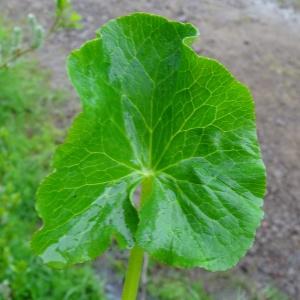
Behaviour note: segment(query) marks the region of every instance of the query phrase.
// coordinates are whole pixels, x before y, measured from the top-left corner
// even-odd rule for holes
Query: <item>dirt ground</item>
[[[265,200],[265,217],[254,246],[247,255],[232,272],[232,274],[248,274],[258,287],[267,282],[271,282],[290,295],[292,299],[300,299],[300,13],[287,5],[283,7],[272,1],[254,0],[226,0],[222,1],[196,0],[169,0],[165,1],[153,0],[118,0],[105,1],[99,0],[72,1],[83,17],[84,29],[60,33],[53,37],[38,55],[43,65],[49,67],[53,72],[53,85],[70,88],[65,71],[65,57],[70,50],[79,46],[84,41],[94,36],[94,31],[109,19],[135,11],[144,11],[161,14],[178,20],[191,22],[200,29],[201,36],[194,48],[203,55],[216,58],[222,62],[242,81],[250,87],[255,97],[259,137],[261,142],[264,160],[267,166],[268,176],[268,190]],[[41,0],[0,0],[0,10],[11,17],[24,21],[28,12],[32,12],[39,16],[48,16],[43,22],[47,23],[51,17],[53,1]],[[76,109],[75,93],[65,114],[71,115]]]

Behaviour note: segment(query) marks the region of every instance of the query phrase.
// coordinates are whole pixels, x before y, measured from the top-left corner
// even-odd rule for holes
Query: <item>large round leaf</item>
[[[110,21],[99,30],[99,36],[71,54],[68,61],[69,76],[82,101],[83,111],[75,120],[64,144],[58,148],[54,161],[54,171],[42,184],[38,193],[38,211],[44,222],[44,226],[34,237],[33,246],[46,262],[58,266],[85,261],[96,257],[110,245],[111,240],[114,236],[122,247],[131,248],[135,243],[159,260],[171,265],[184,267],[199,266],[211,270],[223,270],[232,266],[242,257],[253,242],[254,236],[263,214],[261,209],[265,186],[265,172],[256,135],[253,100],[247,88],[239,82],[217,61],[197,55],[189,45],[197,35],[197,30],[192,25],[170,21],[162,17],[141,13],[137,13]],[[132,195],[136,188],[146,178],[152,185],[138,212],[134,207]]]

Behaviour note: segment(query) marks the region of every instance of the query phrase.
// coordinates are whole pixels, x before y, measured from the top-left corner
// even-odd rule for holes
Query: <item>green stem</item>
[[[144,251],[140,248],[138,246],[134,246],[130,253],[129,261],[124,284],[122,295],[122,300],[136,300],[138,292],[139,284],[142,271],[143,262],[144,258]],[[151,192],[152,188],[152,177],[147,177],[143,180],[140,197],[140,201],[138,207],[139,209],[146,202],[147,198]]]
[[[137,296],[139,284],[141,273],[144,253],[142,249],[136,246],[131,250],[129,259],[128,268],[126,274],[125,281],[122,294],[122,300],[135,300]]]
[[[10,62],[14,61],[20,57],[27,54],[28,53],[34,51],[35,49],[31,47],[27,48],[26,48],[22,50],[21,50],[18,52],[9,57],[1,64],[0,65],[0,69],[5,68],[7,68]]]

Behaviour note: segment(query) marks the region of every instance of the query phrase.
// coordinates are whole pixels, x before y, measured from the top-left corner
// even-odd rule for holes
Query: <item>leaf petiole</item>
[[[122,295],[122,300],[135,300],[137,296],[138,292],[139,284],[142,271],[143,264],[144,258],[144,250],[137,246],[134,246],[130,253],[129,261],[124,283]],[[141,190],[139,202],[137,205],[138,210],[145,202],[150,193],[151,193],[153,176],[148,176],[143,179]]]
[[[126,274],[125,281],[122,294],[122,300],[135,300],[137,296],[138,292],[139,283],[141,275],[142,265],[143,263],[144,251],[140,248],[136,246],[131,250],[129,259],[128,268]]]

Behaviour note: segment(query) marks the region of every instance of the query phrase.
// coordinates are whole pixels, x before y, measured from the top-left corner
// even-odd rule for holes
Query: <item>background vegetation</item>
[[[0,227],[0,299],[104,299],[102,289],[101,282],[89,265],[72,268],[61,271],[53,270],[42,264],[39,258],[34,256],[30,248],[30,238],[37,225],[38,220],[34,207],[35,192],[39,182],[48,171],[50,159],[55,145],[63,136],[63,129],[54,126],[63,116],[60,112],[66,98],[64,91],[52,90],[49,85],[50,77],[50,72],[42,69],[36,61],[20,61],[13,67],[0,70]],[[11,31],[2,24],[0,34],[2,45],[9,45]]]

